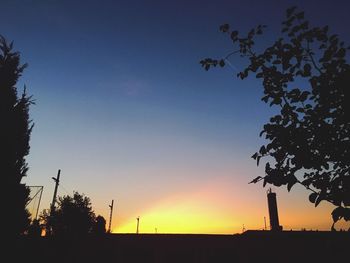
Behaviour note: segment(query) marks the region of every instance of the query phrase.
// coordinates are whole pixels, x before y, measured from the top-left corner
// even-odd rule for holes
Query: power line
[[[60,186],[62,186],[60,188],[64,190],[69,196],[73,191],[68,191],[62,184],[61,182]]]

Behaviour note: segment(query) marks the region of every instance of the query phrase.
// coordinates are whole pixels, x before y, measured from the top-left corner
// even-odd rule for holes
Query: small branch
[[[248,49],[249,54],[253,57],[256,58],[256,54],[252,51],[250,47]]]
[[[303,184],[298,179],[297,182],[298,183],[302,185],[308,190],[312,191],[314,193],[319,194],[319,193],[308,186],[307,186]],[[337,206],[335,203],[330,200],[326,199],[322,199],[326,201],[327,201],[332,204],[336,206]]]
[[[285,103],[285,105],[286,103],[288,107],[291,107],[287,99],[283,93],[283,96],[282,97]],[[282,105],[281,104],[281,106],[282,106]]]
[[[231,56],[240,52],[240,50],[235,50],[237,51],[234,51],[225,56],[224,60],[225,59],[227,59]]]
[[[306,51],[311,60],[312,63],[315,69],[321,74],[322,74],[322,71],[321,70],[317,65],[310,51],[310,43],[307,39],[307,46]]]

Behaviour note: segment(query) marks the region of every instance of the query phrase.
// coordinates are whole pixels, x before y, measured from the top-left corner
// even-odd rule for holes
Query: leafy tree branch
[[[334,224],[341,219],[350,220],[350,113],[349,109],[350,101],[349,97],[350,69],[346,54],[348,49],[336,34],[330,34],[328,27],[311,27],[309,23],[304,17],[304,12],[299,12],[295,6],[286,10],[286,19],[282,23],[281,37],[277,38],[272,45],[265,48],[262,52],[258,52],[255,43],[258,35],[263,35],[266,26],[260,25],[250,30],[243,38],[237,30],[231,30],[229,24],[220,25],[220,31],[228,35],[235,47],[233,52],[220,59],[205,58],[199,62],[205,70],[218,66],[224,67],[227,60],[237,54],[244,59],[248,60],[249,64],[238,73],[237,78],[246,79],[249,75],[253,75],[262,81],[264,94],[261,100],[270,106],[279,108],[279,113],[271,118],[263,127],[260,136],[264,136],[267,141],[252,157],[259,165],[262,158],[269,157],[265,163],[265,175],[253,179],[251,183],[263,181],[263,185],[272,184],[279,187],[285,185],[289,192],[297,182],[312,192],[309,196],[309,201],[317,205],[324,200],[336,206],[332,213]],[[302,87],[297,87],[296,83],[301,83]]]

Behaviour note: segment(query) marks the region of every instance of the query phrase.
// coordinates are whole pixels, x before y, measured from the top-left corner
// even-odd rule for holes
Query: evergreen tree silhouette
[[[16,84],[27,64],[20,65],[20,53],[13,51],[13,43],[8,43],[4,37],[0,35],[0,119],[2,124],[0,131],[0,176],[2,183],[1,199],[4,203],[3,211],[7,214],[1,218],[5,221],[3,226],[4,230],[3,233],[11,235],[15,235],[23,233],[28,227],[30,222],[29,213],[26,209],[26,205],[29,200],[29,194],[30,190],[20,181],[27,175],[28,167],[25,157],[29,154],[29,144],[30,136],[33,126],[32,122],[29,118],[29,107],[33,102],[31,96],[27,96],[25,87],[21,96],[18,96]]]

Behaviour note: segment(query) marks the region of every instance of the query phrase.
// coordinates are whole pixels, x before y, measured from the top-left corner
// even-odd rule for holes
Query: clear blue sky
[[[25,182],[30,185],[44,185],[42,208],[48,208],[53,192],[53,177],[61,168],[62,184],[58,194],[71,194],[74,190],[90,196],[96,212],[108,217],[108,203],[115,198],[117,210],[114,225],[117,232],[118,227],[161,206],[164,200],[177,200],[174,196],[193,196],[193,192],[201,193],[197,206],[205,205],[222,191],[227,191],[217,202],[227,203],[223,210],[234,209],[228,216],[232,216],[234,224],[225,228],[205,228],[207,232],[234,232],[253,217],[259,217],[258,222],[266,213],[265,190],[259,185],[247,185],[248,181],[263,172],[250,157],[262,142],[258,135],[264,122],[268,120],[272,110],[260,101],[262,86],[254,79],[242,81],[234,76],[242,66],[239,61],[232,60],[233,68],[206,72],[200,67],[199,60],[209,56],[220,57],[231,51],[230,40],[218,31],[218,26],[227,22],[243,32],[258,24],[267,24],[268,28],[261,43],[270,43],[279,32],[286,8],[295,4],[306,12],[306,17],[315,25],[327,25],[349,43],[349,4],[345,1],[119,1],[38,1],[32,0],[12,1],[2,0],[1,4],[0,33],[14,42],[15,49],[21,52],[23,61],[29,64],[19,82],[19,90],[25,84],[37,103],[31,109],[31,116],[35,124],[31,141],[31,150],[28,160],[30,168]],[[301,206],[307,206],[311,215],[317,213],[300,190],[288,195],[276,188],[281,196],[281,209],[298,212]],[[255,212],[239,210],[235,202],[256,207]],[[288,227],[303,227],[302,222],[295,220]],[[253,221],[247,228],[261,226]],[[195,232],[201,230],[188,228],[182,231]],[[323,217],[330,220],[327,208]]]

